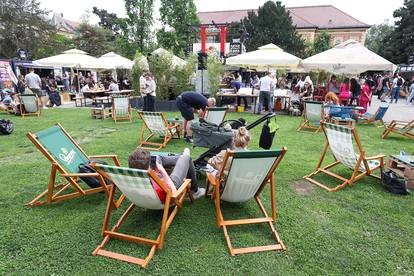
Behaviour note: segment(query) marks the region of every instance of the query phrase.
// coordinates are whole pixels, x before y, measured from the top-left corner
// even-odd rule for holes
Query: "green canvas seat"
[[[175,123],[169,123],[164,116],[163,112],[154,112],[138,111],[138,116],[142,119],[143,123],[141,130],[141,134],[139,142],[139,147],[146,149],[153,150],[159,150],[165,147],[170,140],[175,136],[180,137],[180,134],[178,129],[179,125]],[[161,143],[150,141],[152,139],[156,138],[159,137],[164,141]],[[146,138],[146,132],[149,132],[149,134]]]
[[[303,118],[298,129],[298,131],[305,129],[310,129],[316,131],[314,132],[319,132],[321,129],[320,121],[324,119],[324,115],[323,102],[313,101],[304,101],[304,105]]]
[[[115,164],[120,165],[119,161],[116,155],[102,155],[88,156],[68,133],[63,128],[60,124],[54,126],[36,133],[29,132],[27,136],[34,144],[52,164],[48,187],[45,191],[40,194],[33,200],[26,205],[33,206],[45,205],[64,200],[100,192],[105,192],[109,197],[109,188],[100,176],[96,173],[82,173],[78,170],[80,164],[88,163],[93,158],[111,158]],[[81,186],[85,186],[80,179],[81,178],[94,177],[98,177],[101,187],[85,189]],[[56,177],[58,173],[67,181],[66,183],[56,184]],[[74,188],[75,191],[71,193],[62,193],[70,187]]]
[[[130,103],[129,96],[117,95],[119,96],[112,96],[112,117],[115,122],[120,121],[131,121],[132,119],[131,108]]]
[[[191,180],[186,179],[177,191],[173,192],[167,186],[157,175],[154,171],[148,171],[97,164],[92,165],[102,177],[108,179],[112,184],[102,230],[102,234],[104,238],[101,244],[91,253],[95,256],[98,255],[132,263],[139,265],[144,268],[148,265],[154,254],[157,249],[162,249],[167,231],[179,209],[183,206],[183,202],[186,195],[193,199],[190,192]],[[163,210],[162,219],[159,236],[155,239],[149,239],[145,237],[140,237],[118,232],[119,229],[128,216],[135,207],[154,210]],[[145,258],[138,258],[110,251],[104,250],[104,246],[109,242],[111,238],[116,238],[131,242],[148,245],[152,248]],[[131,201],[130,205],[112,229],[108,229],[112,210],[111,203],[114,199],[116,189],[120,190],[125,199]],[[166,195],[165,203],[161,201],[151,182],[151,179]]]
[[[347,185],[352,186],[354,182],[355,182],[367,175],[380,179],[380,177],[372,174],[375,170],[379,169],[382,171],[385,155],[378,155],[370,157],[366,157],[360,141],[356,131],[354,128],[349,128],[344,126],[321,122],[327,141],[324,148],[320,159],[317,165],[317,171],[303,177],[314,184],[319,186],[328,191],[333,192],[339,190]],[[331,188],[312,178],[320,173],[324,173],[342,181],[341,185]],[[329,169],[340,164],[341,164],[354,171],[349,179],[336,174],[328,170]],[[336,161],[322,168],[323,161],[329,147]],[[353,140],[355,141],[359,154],[355,152]]]
[[[19,95],[18,97],[21,104],[20,105],[20,113],[23,118],[27,116],[40,116],[41,112],[41,109],[38,103],[38,97],[34,94],[28,94],[24,95]]]
[[[227,108],[223,107],[207,107],[205,117],[204,115],[204,120],[207,121],[207,122],[218,126],[219,125],[222,123],[225,117],[227,112]]]
[[[231,255],[274,250],[285,250],[286,248],[283,242],[280,238],[274,226],[276,220],[275,177],[274,172],[288,149],[284,148],[279,150],[259,151],[227,151],[224,158],[223,164],[215,179],[211,174],[207,174],[208,184],[213,186],[213,191],[212,196],[215,202],[217,222],[218,226],[222,228]],[[272,236],[277,242],[271,245],[239,248],[233,248],[229,237],[227,228],[231,226],[251,224],[259,224],[262,223],[266,224],[270,227]],[[229,220],[225,220],[223,216],[221,201],[236,203],[244,203],[253,199],[256,201],[264,217]],[[270,184],[271,215],[268,214],[261,201],[261,193],[267,184]],[[227,174],[225,169],[228,161],[230,164]]]

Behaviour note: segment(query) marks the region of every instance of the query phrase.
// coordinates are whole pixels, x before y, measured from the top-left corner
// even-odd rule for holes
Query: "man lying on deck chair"
[[[205,192],[205,188],[199,188],[196,172],[193,162],[190,156],[190,151],[187,147],[181,155],[169,156],[151,156],[149,151],[137,148],[129,157],[129,167],[131,168],[144,170],[153,169],[162,180],[166,183],[173,192],[181,186],[185,178],[191,179],[191,191],[194,199],[202,197]],[[159,188],[155,182],[151,180],[153,186],[162,202],[165,200],[165,193]],[[171,175],[168,175],[164,168],[172,169]]]

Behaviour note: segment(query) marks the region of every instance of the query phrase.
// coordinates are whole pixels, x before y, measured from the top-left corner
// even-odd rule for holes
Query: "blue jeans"
[[[399,86],[398,86],[394,88],[392,92],[391,103],[394,98],[395,100],[395,102],[396,104],[399,98],[400,92],[401,87]]]

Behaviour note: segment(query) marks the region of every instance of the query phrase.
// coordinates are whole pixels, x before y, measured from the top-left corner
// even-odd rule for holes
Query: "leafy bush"
[[[223,76],[224,70],[224,66],[217,58],[209,56],[207,64],[208,76],[210,95],[214,96],[217,92],[219,88],[219,86],[221,79],[222,74]]]

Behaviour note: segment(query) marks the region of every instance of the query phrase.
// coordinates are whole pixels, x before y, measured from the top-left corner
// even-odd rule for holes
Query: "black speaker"
[[[198,70],[207,70],[207,54],[205,53],[200,53],[202,52],[198,53]]]

